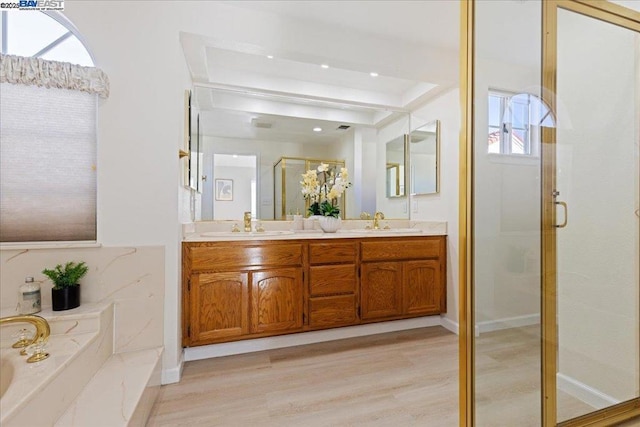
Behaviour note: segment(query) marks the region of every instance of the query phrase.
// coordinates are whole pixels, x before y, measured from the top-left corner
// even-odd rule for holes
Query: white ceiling
[[[234,138],[251,140],[320,144],[324,145],[331,144],[337,141],[353,128],[353,126],[346,130],[337,129],[345,123],[332,121],[275,115],[250,113],[248,112],[213,109],[213,110],[201,112],[201,122],[206,123],[204,130],[205,135],[227,138]],[[254,122],[271,125],[269,127],[257,127]],[[322,128],[320,132],[312,131],[315,127]]]
[[[458,83],[459,2],[451,0],[427,0],[423,1],[224,1],[214,3],[220,12],[205,34],[182,32],[180,38],[193,83],[229,89],[221,102],[219,95],[199,96],[196,102],[203,116],[203,131],[209,135],[221,133],[229,137],[246,138],[282,139],[284,128],[302,140],[326,143],[337,135],[319,135],[311,131],[313,122],[326,121],[322,128],[333,129],[344,122],[354,125],[382,127],[399,115],[388,111],[409,111],[427,102],[444,90]],[[318,107],[316,112],[309,106],[287,108],[257,99],[229,101],[233,90],[248,90],[269,94],[298,96],[302,98],[331,100],[376,109],[359,115],[343,107]],[[257,129],[246,125],[258,115],[268,117],[278,125],[268,129]],[[301,117],[299,126],[291,122],[288,117]],[[322,68],[320,64],[328,64],[330,68]],[[308,133],[301,137],[304,128]]]
[[[337,27],[382,37],[404,43],[416,43],[448,49],[458,50],[459,42],[458,26],[459,16],[459,2],[454,0],[403,1],[399,0],[389,1],[289,1],[261,1],[227,1],[235,6],[268,12],[280,16]]]

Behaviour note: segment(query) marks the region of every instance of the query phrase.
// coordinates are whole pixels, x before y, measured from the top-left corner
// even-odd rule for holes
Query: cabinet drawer
[[[441,241],[442,237],[434,237],[415,240],[391,241],[367,241],[361,243],[362,257],[362,261],[384,261],[408,259],[413,259],[436,258],[440,256]]]
[[[351,293],[355,292],[356,286],[356,264],[346,264],[343,265],[314,266],[310,267],[310,274],[309,283],[311,296],[317,296],[344,293]]]
[[[357,242],[347,242],[345,243],[313,243],[309,244],[309,260],[310,264],[345,263],[355,263],[357,258]]]
[[[350,324],[357,322],[356,307],[356,302],[355,295],[342,295],[336,296],[313,298],[309,298],[309,327],[325,327],[338,326]]]
[[[230,244],[225,245],[207,246],[196,246],[191,248],[192,269],[196,271],[217,270],[221,269],[236,268],[244,266],[296,266],[302,264],[302,244],[263,245],[247,246]]]

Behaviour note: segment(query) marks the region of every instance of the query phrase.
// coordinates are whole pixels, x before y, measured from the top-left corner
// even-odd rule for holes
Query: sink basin
[[[396,228],[394,229],[376,229],[378,230],[372,229],[342,229],[338,231],[341,233],[356,233],[358,234],[362,233],[381,234],[405,234],[412,233],[421,234],[423,230],[411,228]]]
[[[272,230],[274,231],[255,232],[257,231],[247,232],[232,232],[228,231],[218,232],[209,232],[201,233],[201,237],[225,237],[248,238],[252,238],[264,236],[272,236],[289,235],[295,232],[288,230]]]

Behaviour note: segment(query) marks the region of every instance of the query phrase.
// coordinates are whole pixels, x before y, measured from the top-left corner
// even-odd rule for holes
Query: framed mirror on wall
[[[410,171],[409,175],[410,191],[410,195],[423,195],[439,193],[440,185],[440,120],[435,120],[420,127],[412,132],[409,141],[409,157]]]

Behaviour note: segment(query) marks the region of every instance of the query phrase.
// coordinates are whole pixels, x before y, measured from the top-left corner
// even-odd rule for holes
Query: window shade
[[[0,242],[96,240],[96,131],[97,95],[68,89],[48,88],[0,83]]]

